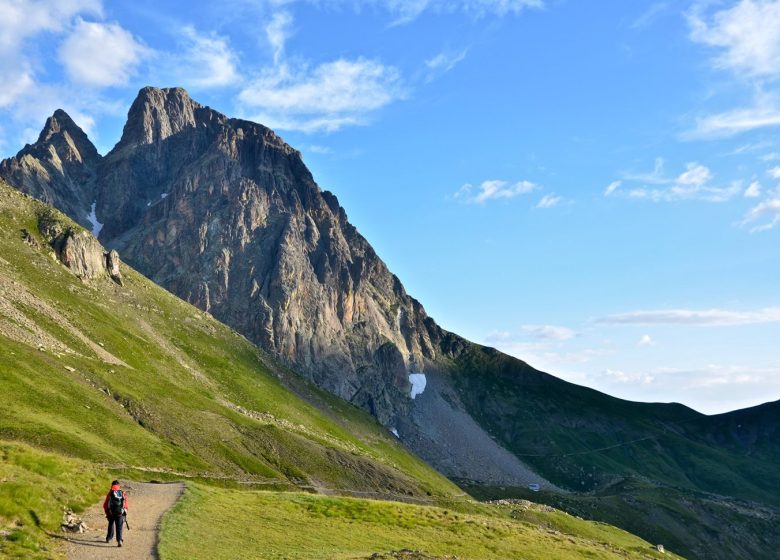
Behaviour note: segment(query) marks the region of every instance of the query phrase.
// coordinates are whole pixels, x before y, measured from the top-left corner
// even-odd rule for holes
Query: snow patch
[[[392,434],[396,437],[400,439],[399,433],[398,432],[396,428],[391,428],[390,430]]]
[[[412,386],[410,395],[411,399],[415,399],[416,396],[423,393],[425,389],[427,382],[426,377],[424,373],[409,373],[409,380]]]
[[[96,202],[92,202],[90,214],[87,217],[87,219],[90,223],[92,227],[91,230],[92,234],[96,237],[98,237],[104,225],[97,220],[96,211]]]
[[[168,193],[164,192],[165,193],[161,193],[160,197],[161,199],[165,199],[168,195]]]

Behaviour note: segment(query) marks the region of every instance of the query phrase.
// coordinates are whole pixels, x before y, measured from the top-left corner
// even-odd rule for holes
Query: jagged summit
[[[124,146],[136,144],[150,144],[161,141],[188,128],[194,127],[196,123],[196,111],[203,108],[200,104],[192,100],[186,90],[178,87],[172,88],[160,88],[148,86],[141,89],[129,110],[128,117],[121,139],[117,146]]]
[[[86,134],[63,109],[58,109],[47,119],[36,143],[27,145],[13,157],[0,162],[0,175],[21,190],[62,210],[84,225],[89,225],[88,217],[94,197],[94,181],[96,169],[102,158]]]

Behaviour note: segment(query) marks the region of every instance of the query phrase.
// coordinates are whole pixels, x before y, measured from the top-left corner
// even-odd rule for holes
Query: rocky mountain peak
[[[84,225],[89,225],[88,217],[90,206],[94,199],[94,183],[95,171],[102,158],[86,134],[63,109],[58,109],[47,120],[36,142],[32,145],[28,144],[13,157],[0,162],[0,176],[24,192],[58,208]]]
[[[128,113],[128,119],[118,146],[152,144],[163,140],[180,132],[185,129],[194,127],[196,123],[196,111],[204,107],[192,100],[186,90],[179,88],[159,88],[148,86],[140,90]]]
[[[47,120],[35,144],[26,147],[18,153],[17,158],[29,153],[39,157],[43,153],[50,152],[50,144],[54,149],[61,160],[69,162],[76,161],[89,165],[96,163],[100,158],[97,150],[86,134],[63,109],[58,109]]]

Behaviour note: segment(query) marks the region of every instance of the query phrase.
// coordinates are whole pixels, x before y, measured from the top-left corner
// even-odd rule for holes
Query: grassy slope
[[[618,477],[645,477],[662,484],[698,491],[712,492],[780,506],[780,447],[777,443],[777,428],[760,443],[753,438],[753,447],[739,448],[733,437],[717,438],[713,434],[719,431],[715,418],[709,418],[681,405],[637,403],[614,398],[590,389],[571,384],[535,370],[522,362],[488,349],[475,348],[456,368],[454,373],[461,395],[470,411],[492,434],[511,450],[559,485],[575,490],[594,490],[611,483]],[[775,407],[763,414],[765,423],[772,413],[776,427],[780,416],[780,407]]]
[[[780,545],[780,535],[775,528],[780,521],[780,448],[778,444],[780,407],[775,403],[710,418],[680,405],[632,403],[556,379],[497,352],[477,347],[453,369],[454,380],[469,410],[495,438],[560,486],[581,491],[580,495],[538,495],[523,489],[465,486],[471,494],[489,498],[505,496],[532,497],[575,514],[612,523],[652,541],[663,543],[690,557],[725,558],[746,557],[773,558]]]
[[[24,228],[36,235],[37,214],[43,206],[5,187],[0,194],[0,290],[16,312],[0,314],[0,383],[0,438],[26,441],[69,455],[113,465],[153,467],[202,476],[224,476],[278,484],[308,484],[340,489],[372,490],[420,496],[445,496],[457,492],[452,484],[406,452],[367,415],[316,390],[309,389],[323,403],[338,410],[329,416],[289,392],[267,366],[267,359],[239,335],[125,267],[125,287],[119,287],[107,278],[84,284],[49,256],[44,240],[39,238],[40,250],[22,242],[20,231]],[[6,336],[16,325],[30,340],[20,341]],[[100,358],[104,351],[124,363],[119,365]],[[254,418],[240,412],[237,407],[256,413]]]
[[[575,523],[571,538],[544,532],[551,518],[510,521],[500,512],[484,511],[480,517],[454,522],[439,511],[374,501],[238,490],[250,486],[276,489],[325,488],[333,491],[450,503],[461,510],[475,507],[459,499],[460,490],[405,450],[365,413],[324,393],[275,364],[237,334],[125,267],[123,288],[106,278],[83,284],[54,259],[37,228],[38,216],[46,207],[0,184],[0,479],[0,557],[48,558],[56,555],[56,542],[45,535],[56,535],[63,506],[79,511],[97,500],[107,479],[117,475],[142,478],[188,477],[194,485],[186,501],[166,521],[165,543],[167,558],[220,557],[233,557],[253,542],[254,534],[245,530],[249,519],[266,518],[265,543],[281,557],[305,552],[304,557],[323,557],[316,552],[326,547],[328,556],[350,557],[373,548],[401,547],[416,542],[435,552],[455,550],[479,556],[537,541],[548,543],[564,558],[584,549],[607,559],[618,546],[649,550],[648,544],[612,528]],[[298,527],[305,540],[290,540],[289,527]],[[199,535],[197,551],[188,550],[194,533]],[[32,233],[33,243],[23,241],[22,229]],[[558,512],[562,524],[571,520]],[[61,215],[58,219],[77,227]]]
[[[57,454],[47,453],[20,443],[0,442],[0,558],[51,558],[54,541],[44,541],[42,531],[56,531],[62,519],[63,509],[68,508],[78,513],[93,503],[105,486],[105,477],[101,469],[87,462],[63,457]]]
[[[368,558],[374,553],[384,553],[405,549],[417,550],[433,557],[456,556],[462,560],[523,558],[528,559],[581,558],[607,559],[616,558],[676,558],[673,554],[659,555],[648,542],[607,525],[583,521],[558,511],[548,511],[537,506],[526,508],[519,505],[461,507],[456,510],[398,503],[287,493],[239,491],[194,485],[189,488],[184,498],[164,520],[161,542],[161,559],[168,560],[181,558],[219,560],[247,557],[262,559],[347,559]]]

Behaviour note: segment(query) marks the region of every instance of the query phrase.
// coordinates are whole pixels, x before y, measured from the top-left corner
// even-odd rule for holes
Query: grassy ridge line
[[[190,483],[183,499],[164,517],[159,551],[163,560],[193,559],[226,560],[247,557],[262,559],[357,559],[401,549],[419,550],[436,557],[456,555],[463,560],[523,558],[527,559],[584,558],[608,559],[643,558],[680,558],[673,554],[660,555],[649,543],[614,527],[580,520],[561,512],[538,506],[514,504],[505,506],[465,505],[456,510],[400,503],[302,494],[226,490]]]

